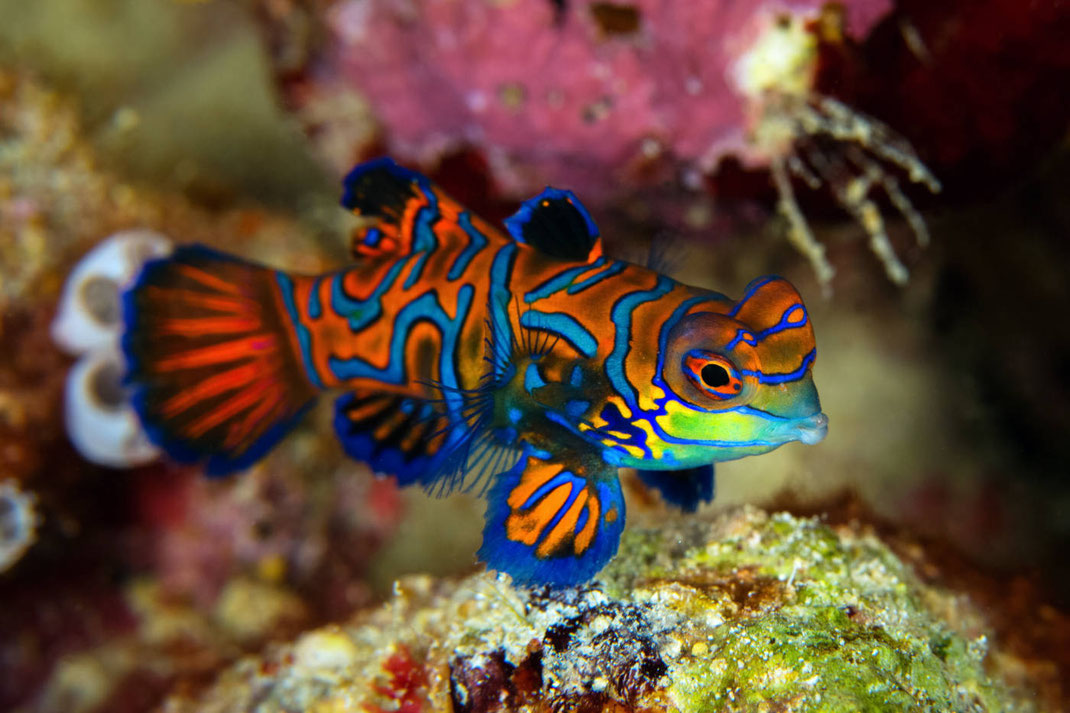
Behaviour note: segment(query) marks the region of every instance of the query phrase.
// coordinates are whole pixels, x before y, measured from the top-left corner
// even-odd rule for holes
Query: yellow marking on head
[[[618,515],[617,509],[615,507],[611,507],[606,513],[605,519],[607,524],[614,522],[617,519]]]
[[[629,456],[637,458],[642,458],[645,453],[642,448],[637,446],[618,442],[618,441],[606,438],[601,440],[603,445],[610,448],[621,448],[625,450]]]

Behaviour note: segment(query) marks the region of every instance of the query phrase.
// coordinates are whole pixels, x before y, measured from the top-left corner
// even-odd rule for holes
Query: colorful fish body
[[[280,440],[323,391],[337,391],[334,426],[346,453],[405,484],[419,483],[433,492],[477,491],[489,498],[480,558],[522,582],[578,583],[589,579],[614,555],[624,523],[625,507],[616,469],[631,466],[669,501],[689,510],[713,496],[713,463],[768,451],[790,441],[817,443],[827,430],[811,375],[816,348],[807,311],[792,285],[775,276],[754,280],[737,303],[716,292],[690,287],[644,267],[606,258],[591,216],[570,192],[547,189],[506,221],[507,235],[471,214],[423,177],[383,159],[358,166],[346,177],[343,205],[372,223],[354,235],[354,266],[319,276],[289,275],[198,246],[183,247],[167,258],[148,263],[125,297],[125,347],[136,408],[152,439],[178,461],[203,462],[209,474],[224,474],[251,465]]]

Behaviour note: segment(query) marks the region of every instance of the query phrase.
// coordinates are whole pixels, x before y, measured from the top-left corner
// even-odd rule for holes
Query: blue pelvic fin
[[[710,464],[682,470],[647,470],[641,469],[637,470],[640,480],[648,487],[657,489],[667,503],[678,507],[687,512],[694,512],[701,503],[713,501],[715,494],[715,477],[714,466]]]
[[[522,456],[513,468],[498,475],[488,494],[483,542],[477,556],[490,568],[509,573],[516,583],[570,585],[586,582],[599,572],[617,551],[625,517],[625,505],[615,468],[593,458],[567,457],[559,458],[525,447]]]
[[[291,280],[284,274],[199,245],[190,245],[177,248],[171,256],[146,263],[134,284],[122,294],[124,327],[122,346],[127,363],[126,383],[132,388],[132,402],[150,439],[173,459],[184,463],[203,463],[208,476],[224,475],[248,467],[263,456],[292,429],[312,404],[318,392],[305,369],[293,332]]]
[[[506,228],[515,240],[532,246],[550,256],[562,259],[593,262],[603,254],[598,230],[587,210],[571,191],[547,187],[538,195],[524,202],[516,213],[504,221]]]

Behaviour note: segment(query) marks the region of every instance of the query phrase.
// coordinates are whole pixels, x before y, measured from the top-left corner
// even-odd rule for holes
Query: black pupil
[[[703,382],[708,386],[712,388],[722,387],[728,384],[730,380],[728,371],[721,365],[711,363],[704,366],[701,371],[701,377]]]

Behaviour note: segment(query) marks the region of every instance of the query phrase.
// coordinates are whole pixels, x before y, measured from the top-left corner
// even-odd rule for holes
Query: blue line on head
[[[780,278],[773,276],[768,276],[759,279],[750,285],[743,296],[734,306],[728,314],[729,317],[734,317],[748,300],[752,298],[757,291],[762,287]]]
[[[711,292],[686,299],[680,304],[663,324],[659,332],[658,343],[658,354],[656,368],[653,380],[654,384],[661,387],[668,393],[673,392],[665,383],[662,377],[664,366],[664,357],[667,352],[668,335],[679,320],[694,306],[708,302],[723,302],[728,300],[725,296],[715,292]]]
[[[744,342],[752,346],[756,346],[757,342],[754,335],[747,330],[739,328],[732,340],[724,346],[726,351],[731,351],[737,347],[739,343]]]
[[[611,310],[611,320],[615,328],[615,334],[613,350],[606,360],[604,369],[608,379],[615,390],[625,401],[633,411],[637,409],[637,391],[627,380],[624,370],[624,362],[630,346],[629,342],[632,314],[640,304],[656,300],[670,292],[676,283],[668,277],[659,275],[656,286],[649,290],[630,292],[617,300]]]
[[[761,384],[781,384],[797,380],[803,377],[810,366],[813,362],[816,356],[816,348],[810,351],[803,359],[799,367],[791,372],[767,374],[760,372],[749,370],[743,370],[742,373],[757,378]]]
[[[778,323],[768,328],[757,333],[756,337],[759,342],[769,336],[790,329],[801,328],[807,324],[807,313],[805,308],[802,304],[796,303],[782,314]],[[802,317],[797,321],[792,321],[790,317],[800,311],[802,312]]]

